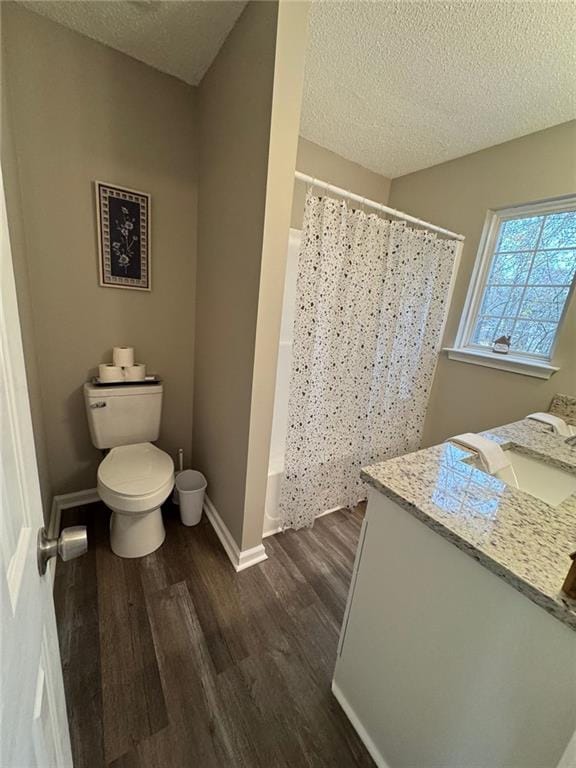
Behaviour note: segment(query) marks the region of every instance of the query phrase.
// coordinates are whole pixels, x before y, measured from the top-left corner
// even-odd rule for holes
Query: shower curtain
[[[308,192],[297,280],[293,357],[290,388],[284,474],[278,503],[284,529],[310,526],[318,514],[329,509],[354,506],[366,494],[359,477],[360,467],[418,449],[447,307],[447,301],[456,248],[455,241],[440,239],[429,231],[413,229],[403,222],[385,220],[376,215],[350,209],[346,203]]]

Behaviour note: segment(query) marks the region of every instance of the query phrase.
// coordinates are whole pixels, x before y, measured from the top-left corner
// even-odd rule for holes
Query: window
[[[477,262],[455,346],[448,351],[451,358],[547,378],[557,369],[551,363],[556,338],[574,285],[576,272],[576,197],[492,212],[488,214]],[[494,342],[502,337],[510,337],[509,354],[499,354],[493,351]]]

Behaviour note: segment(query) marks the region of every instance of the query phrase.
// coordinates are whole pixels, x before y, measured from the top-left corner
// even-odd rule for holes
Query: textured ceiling
[[[306,138],[389,178],[402,175],[576,118],[576,4],[570,0],[356,0],[313,0],[306,71],[301,133]],[[191,84],[198,84],[242,10],[246,2],[206,0],[71,0],[26,0],[22,5]]]
[[[246,2],[235,0],[226,2],[207,0],[189,2],[145,0],[76,0],[70,1],[48,0],[21,2],[25,7],[171,75],[175,76],[192,85],[199,83],[243,9]]]
[[[338,3],[327,0],[315,0],[312,8],[301,131],[306,138],[372,170],[393,178],[573,119],[576,115],[576,6],[573,2],[493,0],[452,0],[357,2]]]

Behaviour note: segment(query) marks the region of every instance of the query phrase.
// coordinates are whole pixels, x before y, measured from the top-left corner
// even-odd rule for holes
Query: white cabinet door
[[[35,453],[7,222],[4,189],[0,173],[0,483],[1,490],[0,527],[0,767],[5,768],[23,768],[72,766],[72,761],[51,585],[50,570],[41,578],[36,564],[37,534],[43,523],[39,482]]]

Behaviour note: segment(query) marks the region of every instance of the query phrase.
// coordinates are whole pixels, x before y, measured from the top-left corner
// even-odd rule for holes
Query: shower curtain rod
[[[459,241],[465,241],[465,236],[448,230],[371,200],[355,194],[349,191],[324,181],[320,180],[295,170],[295,178],[309,184],[323,189],[372,208],[391,215],[395,217],[421,226],[438,233]]]

